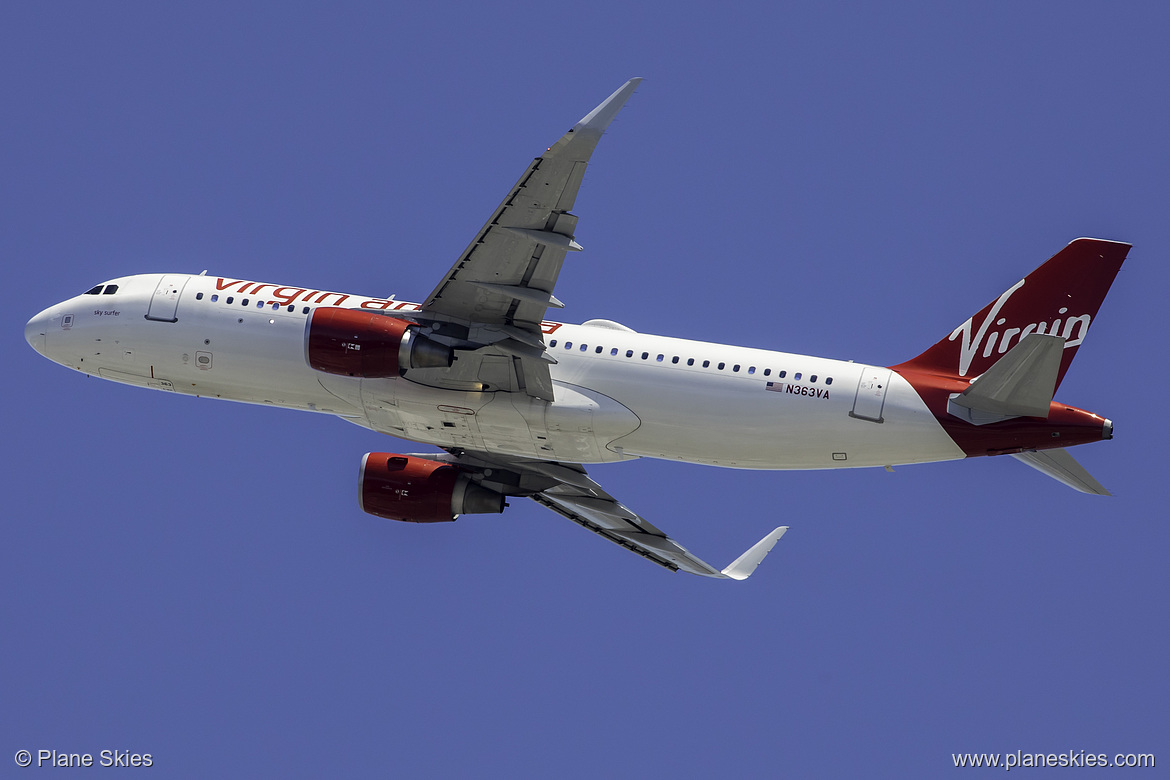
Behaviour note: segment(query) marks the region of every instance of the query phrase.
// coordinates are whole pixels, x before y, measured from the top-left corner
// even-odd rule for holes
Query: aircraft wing
[[[592,487],[564,483],[533,495],[532,499],[588,529],[666,568],[714,578],[743,580],[749,576],[789,528],[784,526],[776,528],[726,568],[719,570],[694,555],[659,529],[627,508],[603,490],[594,482],[586,478]]]
[[[663,567],[713,578],[743,580],[749,576],[789,528],[784,525],[773,530],[727,567],[719,569],[698,558],[662,531],[619,502],[588,476],[581,464],[536,461],[477,452],[452,451],[449,455],[417,454],[412,456],[456,464],[474,476],[483,486],[511,496],[527,497],[611,541]]]
[[[556,361],[546,352],[540,325],[549,307],[562,308],[553,291],[566,253],[582,249],[573,238],[578,218],[571,212],[589,160],[602,134],[642,80],[636,77],[625,83],[530,165],[422,306],[418,319],[431,322],[437,335],[452,334],[466,343],[453,345],[460,351],[452,369],[420,369],[410,374],[411,380],[453,388],[468,382],[478,382],[494,389],[521,391],[548,400],[554,399],[548,364]]]

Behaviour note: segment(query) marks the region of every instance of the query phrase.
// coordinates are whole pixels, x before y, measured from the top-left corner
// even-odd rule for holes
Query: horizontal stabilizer
[[[1057,336],[1041,334],[1030,334],[1009,351],[961,393],[951,398],[948,407],[950,413],[976,425],[980,425],[1021,416],[1047,418],[1059,374],[1065,339]]]
[[[1096,480],[1063,448],[1015,453],[1013,457],[1080,492],[1107,496],[1112,494]]]

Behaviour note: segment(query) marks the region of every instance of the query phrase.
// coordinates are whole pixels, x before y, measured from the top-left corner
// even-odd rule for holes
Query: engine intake
[[[391,453],[368,453],[362,458],[359,482],[359,505],[364,512],[388,519],[422,523],[453,521],[459,514],[500,513],[504,507],[504,496],[477,484],[457,466],[436,461]]]
[[[417,332],[415,323],[397,318],[361,310],[332,307],[321,307],[313,310],[307,320],[305,340],[306,360],[312,368],[328,373],[366,378],[396,377],[403,369],[449,367],[454,360],[451,348]]]

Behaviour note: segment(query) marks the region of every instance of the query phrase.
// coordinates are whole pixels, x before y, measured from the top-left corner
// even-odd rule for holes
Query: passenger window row
[[[748,375],[756,375],[758,368],[753,365],[746,366],[746,372],[741,364],[731,364],[731,373],[738,373],[742,371]],[[655,363],[664,363],[667,357],[663,352],[654,356]],[[589,352],[589,345],[581,342],[578,346],[579,352]],[[723,371],[729,366],[726,362],[717,362],[716,370]],[[677,365],[682,359],[676,355],[670,357],[670,364]],[[781,370],[776,373],[776,377],[782,379],[787,378],[787,370]],[[562,347],[567,350],[572,350],[574,346],[573,342],[567,340]],[[640,359],[646,361],[650,359],[650,352],[640,352]],[[702,360],[701,368],[711,368],[712,360]],[[603,354],[605,347],[598,345],[593,350],[595,354]],[[693,367],[696,363],[696,358],[686,358],[686,365]],[[610,348],[609,352],[610,356],[619,356],[619,348]],[[634,358],[635,350],[626,350],[624,354],[626,358]],[[228,305],[234,304],[235,296],[227,296],[224,301]],[[772,376],[773,370],[765,367],[762,371],[763,376]],[[277,312],[280,308],[280,303],[270,302],[271,309]],[[799,381],[803,378],[800,371],[793,374],[793,381]],[[240,302],[241,306],[250,306],[250,299],[244,297]],[[819,377],[814,374],[808,377],[809,383],[816,383]],[[210,302],[219,302],[219,294],[211,294]],[[549,342],[549,348],[557,348],[558,340],[554,339]],[[102,290],[100,285],[86,294],[96,294]],[[825,377],[824,385],[831,385],[834,380],[830,377]],[[264,308],[266,304],[264,301],[256,301],[257,308]],[[309,314],[311,308],[306,306],[302,308],[302,314]],[[291,313],[297,308],[293,305],[287,305],[287,311]],[[202,300],[205,294],[201,292],[196,294],[196,300]],[[113,287],[116,292],[117,285],[108,285]]]
[[[266,302],[259,299],[256,303],[256,308],[262,309],[269,305],[272,311],[280,311],[281,305],[276,302]],[[227,304],[232,305],[235,300],[234,296],[227,296],[224,301]],[[240,302],[242,306],[246,307],[250,305],[250,299],[244,297]],[[219,294],[213,294],[209,297],[211,302],[219,302]],[[287,305],[287,311],[292,314],[296,309],[296,305]],[[306,306],[302,308],[302,314],[309,314],[311,307]],[[203,300],[204,295],[203,291],[196,294],[196,300]]]
[[[731,373],[738,373],[742,371],[749,375],[757,374],[757,367],[753,365],[747,366],[745,371],[742,364],[735,363],[730,366]],[[666,356],[663,352],[654,356],[654,362],[661,363],[666,362]],[[643,351],[639,354],[642,361],[649,361],[652,353]],[[577,348],[581,352],[589,352],[589,344],[580,343]],[[670,357],[670,364],[675,365],[680,363],[681,357],[676,355]],[[565,341],[562,348],[573,351],[574,345],[572,341]],[[635,358],[635,350],[625,350],[624,354],[625,358]],[[727,369],[727,362],[718,362],[715,367],[720,371]],[[782,379],[787,378],[787,370],[781,370],[776,373],[776,377]],[[803,372],[795,372],[792,377],[793,381],[800,381],[803,376]],[[813,374],[808,376],[807,381],[814,384],[818,381],[818,375]],[[594,346],[594,354],[602,354],[606,349],[602,346]],[[609,348],[609,356],[618,356],[620,352],[618,348]],[[711,368],[712,360],[702,360],[701,368]],[[761,371],[763,376],[772,376],[772,368],[765,368]],[[696,365],[696,358],[687,358],[685,365],[692,366]],[[549,348],[556,348],[558,344],[558,339],[549,340]],[[832,377],[824,377],[824,385],[830,385],[834,382]]]

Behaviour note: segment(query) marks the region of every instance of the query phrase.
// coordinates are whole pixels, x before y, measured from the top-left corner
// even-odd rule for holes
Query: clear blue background
[[[4,518],[0,526],[0,767],[19,749],[151,752],[157,776],[644,777],[648,776],[937,777],[952,771],[952,752],[1150,752],[1170,764],[1167,665],[1166,343],[1169,14],[1162,3],[634,4],[4,3],[0,8],[0,347],[4,368]],[[36,311],[111,277],[140,272],[197,272],[415,300],[429,292],[529,161],[623,81],[647,78],[598,148],[577,204],[583,253],[570,257],[557,288],[568,322],[606,316],[643,331],[892,365],[918,353],[1078,235],[1127,240],[1135,246],[1058,396],[1116,421],[1116,440],[1078,449],[1075,455],[1116,497],[1082,496],[1008,458],[866,471],[751,473],[649,461],[591,469],[605,487],[702,557],[722,566],[780,522],[793,528],[750,582],[716,582],[661,570],[531,503],[433,528],[381,521],[356,508],[357,461],[367,450],[418,448],[323,416],[147,392],[71,373],[29,350],[21,328]]]

